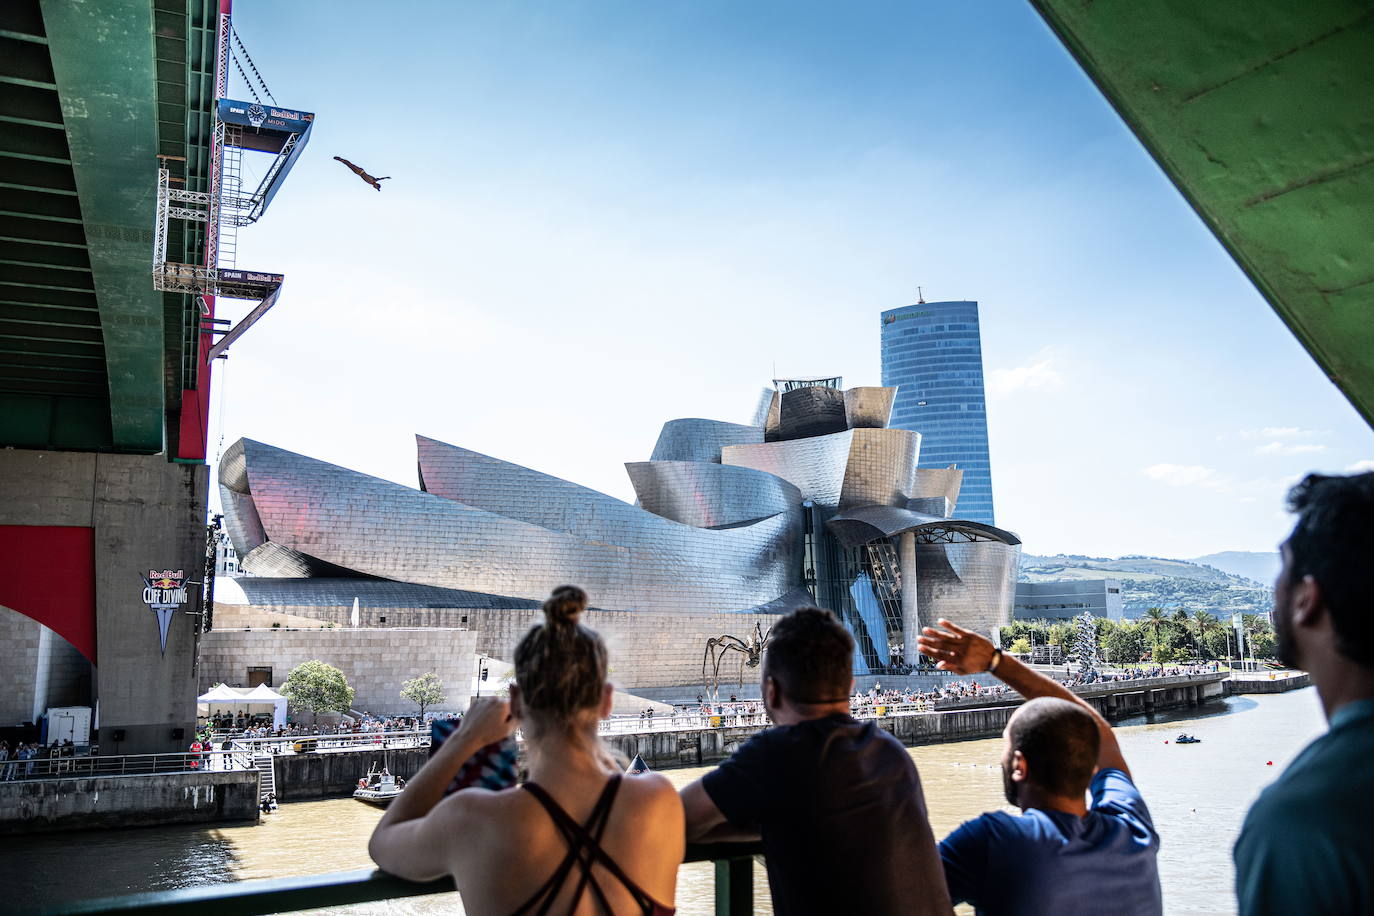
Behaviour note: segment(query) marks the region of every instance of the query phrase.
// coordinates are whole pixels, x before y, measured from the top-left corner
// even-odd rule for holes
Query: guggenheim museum
[[[958,517],[959,468],[918,469],[921,434],[887,427],[896,388],[843,388],[840,378],[777,381],[766,391],[752,426],[697,418],[667,421],[649,459],[625,464],[637,498],[634,505],[543,473],[432,439],[417,436],[418,488],[410,488],[244,438],[226,450],[218,472],[224,522],[244,575],[214,608],[213,629],[203,637],[201,684],[279,682],[297,658],[337,656],[365,702],[383,705],[399,679],[439,667],[452,679],[472,676],[472,657],[506,658],[552,587],[569,581],[587,589],[595,609],[586,620],[608,637],[614,678],[625,690],[700,685],[704,645],[711,636],[747,633],[795,607],[813,603],[833,609],[856,636],[856,673],[892,672],[918,663],[914,635],[923,622],[944,616],[984,632],[1010,621],[1021,541],[1009,531]]]

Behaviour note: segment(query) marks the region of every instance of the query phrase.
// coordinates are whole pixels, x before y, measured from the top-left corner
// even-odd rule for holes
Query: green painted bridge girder
[[[68,0],[42,0],[41,5],[84,227],[105,348],[113,447],[120,451],[156,453],[164,449],[164,307],[162,294],[153,289],[150,274],[156,201],[155,175],[158,147],[152,9],[148,0],[107,0],[79,3]]]
[[[1364,0],[1030,0],[1300,342],[1369,423],[1374,426],[1374,6]]]

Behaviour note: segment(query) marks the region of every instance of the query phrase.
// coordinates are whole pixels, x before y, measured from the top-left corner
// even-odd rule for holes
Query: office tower
[[[954,464],[964,472],[957,513],[958,517],[995,525],[991,479],[978,310],[976,301],[922,302],[881,313],[882,386],[898,388],[890,426],[922,433],[920,468],[939,468]]]

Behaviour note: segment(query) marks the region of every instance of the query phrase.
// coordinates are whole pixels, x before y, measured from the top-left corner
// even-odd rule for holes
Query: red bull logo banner
[[[186,576],[183,570],[150,570],[144,581],[142,599],[155,614],[158,622],[161,651],[165,656],[166,643],[171,619],[176,610],[187,602]]]

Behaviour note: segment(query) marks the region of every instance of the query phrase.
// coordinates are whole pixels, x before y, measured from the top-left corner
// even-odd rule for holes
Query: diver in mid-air
[[[389,180],[390,176],[376,178],[369,174],[361,167],[356,165],[348,160],[338,156],[333,156],[334,159],[341,162],[363,180],[379,191],[381,190],[380,181]]]

